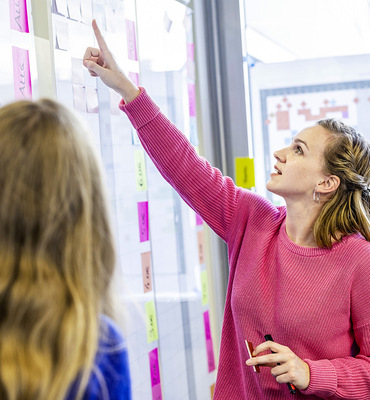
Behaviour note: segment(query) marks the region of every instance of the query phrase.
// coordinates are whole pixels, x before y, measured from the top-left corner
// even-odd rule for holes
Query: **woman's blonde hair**
[[[98,161],[87,137],[87,132],[73,113],[63,106],[51,100],[43,99],[35,102],[29,101],[16,102],[0,108],[0,391],[0,398],[4,400],[55,400],[64,399],[72,382],[79,376],[80,387],[77,398],[80,398],[87,383],[97,349],[99,332],[99,315],[107,299],[109,285],[115,262],[113,241]]]
[[[336,175],[340,180],[340,184],[337,190],[323,206],[314,226],[314,236],[319,247],[331,248],[333,241],[340,241],[343,236],[358,232],[368,241],[370,241],[370,143],[353,128],[337,119],[329,118],[316,122],[332,134],[327,144],[324,156],[324,170],[329,175]]]

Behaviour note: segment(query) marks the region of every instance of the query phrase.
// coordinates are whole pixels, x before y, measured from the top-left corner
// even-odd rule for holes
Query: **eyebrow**
[[[303,143],[305,145],[308,150],[309,150],[309,148],[306,142],[298,138],[295,138],[294,141],[296,143]]]

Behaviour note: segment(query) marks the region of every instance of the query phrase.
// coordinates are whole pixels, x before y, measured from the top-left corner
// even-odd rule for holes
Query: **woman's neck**
[[[305,247],[318,247],[313,233],[313,227],[318,215],[320,209],[319,205],[313,204],[307,207],[300,204],[295,203],[291,205],[287,204],[286,229],[287,234],[291,241],[300,246]]]

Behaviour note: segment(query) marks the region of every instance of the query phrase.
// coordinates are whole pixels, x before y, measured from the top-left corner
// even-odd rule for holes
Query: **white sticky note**
[[[68,0],[67,3],[69,17],[74,20],[80,21],[81,20],[80,1],[81,0]]]
[[[67,1],[65,0],[55,0],[55,2],[56,8],[58,13],[63,15],[66,16],[67,16],[68,11],[67,10]]]
[[[56,20],[54,22],[56,41],[56,48],[62,50],[69,50],[70,45],[69,44],[69,40],[68,23],[64,21]]]
[[[98,102],[98,98],[97,91],[96,89],[90,87],[86,87],[85,89],[86,97],[86,104],[87,112],[90,113],[98,113],[99,106]]]

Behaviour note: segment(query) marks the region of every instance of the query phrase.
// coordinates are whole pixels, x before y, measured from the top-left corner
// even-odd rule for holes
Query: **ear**
[[[334,175],[329,175],[331,176],[326,176],[320,183],[316,185],[315,190],[318,193],[327,194],[331,194],[335,192],[338,188],[340,184],[340,179],[338,176]]]

